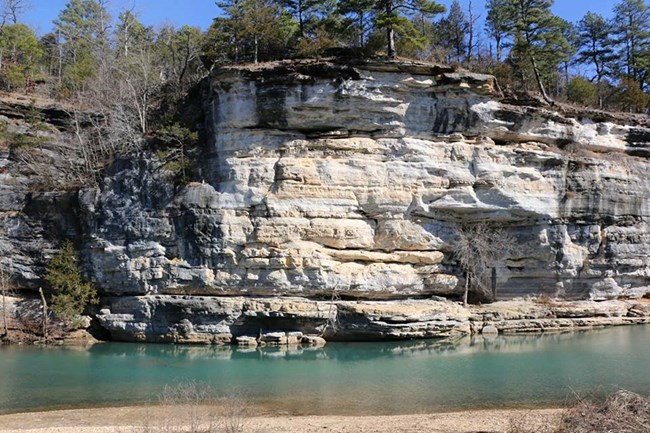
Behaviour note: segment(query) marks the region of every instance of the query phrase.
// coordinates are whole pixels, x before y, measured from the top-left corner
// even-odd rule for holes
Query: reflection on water
[[[338,343],[319,348],[300,347],[245,349],[227,346],[215,347],[112,343],[96,345],[88,349],[16,347],[0,347],[0,412],[45,408],[133,403],[153,401],[166,384],[188,381],[204,382],[227,394],[233,389],[244,390],[251,400],[274,410],[311,414],[336,413],[376,414],[425,412],[472,407],[530,406],[559,404],[564,401],[570,391],[591,391],[596,388],[606,391],[619,387],[650,395],[650,376],[646,373],[650,360],[650,326],[637,326],[579,333],[498,337],[488,338],[477,336],[454,340],[381,343]]]

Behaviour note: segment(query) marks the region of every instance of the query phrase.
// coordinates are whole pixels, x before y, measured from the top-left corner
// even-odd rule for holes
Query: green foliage
[[[15,24],[0,28],[0,59],[2,59],[0,66],[0,78],[5,88],[12,90],[18,88],[27,86],[29,79],[37,73],[38,64],[43,54],[39,42],[34,33],[29,27],[23,24]]]
[[[510,36],[514,41],[510,56],[510,61],[516,70],[520,72],[520,78],[523,85],[532,78],[526,75],[525,71],[530,70],[544,99],[550,102],[543,81],[552,76],[561,62],[565,60],[570,47],[566,38],[567,22],[554,15],[551,10],[554,0],[506,0],[505,6],[506,24]]]
[[[272,60],[285,57],[288,51],[289,45],[295,42],[295,38],[299,31],[299,24],[292,16],[289,11],[283,9],[277,1],[265,0],[226,0],[217,3],[222,10],[223,17],[216,18],[208,31],[202,51],[202,59],[206,67],[210,68],[215,65],[231,62],[240,63]]]
[[[162,145],[162,148],[158,151],[157,156],[163,163],[164,168],[179,177],[181,182],[185,182],[189,180],[188,174],[195,162],[195,158],[192,157],[194,148],[198,140],[198,133],[189,129],[178,122],[174,122],[163,126],[156,131],[155,135]]]
[[[333,37],[331,35],[324,26],[319,26],[314,32],[312,39],[301,38],[296,48],[299,57],[315,57],[320,55],[328,49],[333,48],[337,46],[337,40]]]
[[[615,16],[614,21],[615,42],[622,47],[622,55],[618,66],[620,76],[625,75],[637,81],[641,89],[649,84],[650,78],[650,73],[648,69],[650,53],[650,8],[645,0],[623,0],[614,7]]]
[[[509,33],[508,28],[508,18],[509,14],[507,6],[508,0],[487,0],[486,6],[487,14],[485,25],[485,29],[489,37],[494,38],[496,51],[495,53],[496,61],[500,62],[502,58],[502,51],[506,37]]]
[[[156,135],[161,142],[167,145],[181,145],[184,143],[195,143],[198,139],[198,133],[190,130],[179,123],[174,123],[163,126],[157,130]]]
[[[460,62],[464,60],[467,48],[467,43],[466,38],[470,24],[458,0],[454,0],[451,5],[447,16],[438,22],[437,26],[439,34],[439,45],[449,53],[447,59],[447,63]]]
[[[351,46],[363,49],[366,45],[372,31],[371,15],[373,8],[374,0],[346,0],[337,2],[337,13],[342,17],[339,33],[339,39]]]
[[[90,78],[94,77],[97,71],[97,65],[92,55],[88,52],[80,52],[75,62],[70,64],[64,69],[63,76],[63,83],[67,89],[83,91],[85,84]]]
[[[54,21],[57,32],[61,34],[71,55],[75,56],[81,51],[90,51],[97,45],[107,42],[110,17],[105,7],[104,2],[100,2],[96,0],[70,0]]]
[[[581,76],[577,76],[570,80],[567,87],[567,97],[570,102],[591,107],[597,103],[598,95],[598,87],[588,80]]]
[[[327,0],[323,1],[317,0],[273,0],[274,4],[287,11],[294,19],[298,24],[298,35],[301,39],[312,35],[318,27],[320,19],[329,11],[335,10],[337,4],[332,0]]]
[[[98,303],[98,298],[96,290],[92,284],[84,281],[73,244],[69,241],[66,241],[61,249],[51,260],[47,267],[44,279],[52,289],[51,308],[55,315],[59,318],[66,321],[72,321],[80,316],[88,305]]]
[[[64,78],[63,83],[68,91],[83,91],[85,82],[95,75],[98,67],[95,54],[108,50],[109,46],[108,33],[110,17],[103,3],[96,0],[70,0],[54,21],[55,32],[62,41],[58,41],[62,49],[64,68],[60,71]]]
[[[387,39],[387,54],[389,58],[394,58],[397,54],[395,46],[395,36],[418,46],[423,46],[424,42],[424,35],[420,34],[409,17],[417,13],[423,14],[429,16],[445,12],[446,8],[434,1],[428,0],[376,0],[373,5],[375,24],[377,28],[385,30]]]
[[[41,136],[30,133],[16,133],[11,135],[10,141],[15,147],[20,148],[38,148],[44,144],[49,140],[45,137]]]
[[[589,12],[578,22],[578,43],[579,49],[576,62],[583,64],[589,64],[593,66],[595,70],[595,74],[594,79],[599,82],[613,71],[613,64],[616,57],[614,51],[614,42],[611,37],[612,30],[612,26],[600,15]]]
[[[642,91],[640,88],[639,82],[632,77],[623,77],[616,88],[613,100],[615,107],[622,111],[635,112],[643,112],[650,107],[650,96]]]

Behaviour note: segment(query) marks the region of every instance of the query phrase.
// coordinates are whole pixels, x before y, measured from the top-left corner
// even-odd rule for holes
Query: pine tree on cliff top
[[[389,59],[394,59],[397,55],[395,44],[395,38],[396,34],[406,40],[417,42],[421,35],[417,31],[408,16],[419,13],[429,15],[439,14],[445,12],[446,8],[434,1],[428,0],[378,0],[374,2],[373,9],[375,12],[375,22],[377,27],[386,31],[387,45],[387,54]]]
[[[565,21],[553,14],[550,7],[554,4],[554,0],[506,0],[507,27],[515,42],[511,53],[524,62],[530,62],[540,92],[545,101],[552,103],[544,87],[540,65],[543,63],[552,66],[559,64],[564,58],[568,44],[562,30],[563,30]]]

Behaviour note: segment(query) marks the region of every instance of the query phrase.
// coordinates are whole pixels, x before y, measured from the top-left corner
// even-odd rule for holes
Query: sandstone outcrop
[[[536,301],[530,300],[502,301],[487,305],[465,308],[453,302],[428,300],[380,301],[327,301],[288,297],[276,299],[243,297],[190,297],[174,295],[158,295],[111,299],[106,300],[112,308],[102,310],[97,316],[101,324],[116,339],[136,342],[151,341],[170,343],[226,344],[233,342],[241,346],[254,347],[258,345],[284,346],[301,344],[307,346],[322,345],[321,337],[327,340],[398,340],[428,338],[454,338],[476,334],[503,334],[564,332],[612,326],[650,323],[650,300],[604,301]],[[302,331],[284,332],[288,329],[299,329]]]
[[[595,326],[605,322],[630,323],[648,312],[622,303],[609,316],[599,313],[608,303],[579,304],[587,313],[544,309],[514,314],[508,309],[469,311],[432,298],[458,298],[463,291],[463,275],[452,253],[459,223],[482,221],[497,225],[517,239],[513,252],[495,263],[494,291],[500,301],[541,294],[571,300],[639,299],[650,294],[650,163],[650,130],[645,123],[622,124],[618,118],[522,105],[501,98],[493,77],[439,66],[405,62],[365,62],[307,61],[215,70],[204,90],[206,143],[200,159],[200,178],[178,189],[150,154],[116,164],[97,188],[86,188],[68,199],[70,204],[55,239],[66,233],[79,239],[88,274],[104,295],[98,319],[114,338],[127,340],[219,343],[264,332],[295,332],[344,339],[419,338],[480,332],[483,326],[495,326],[501,332]],[[27,188],[10,186],[6,174],[0,187],[12,191],[0,200],[5,221],[0,247],[19,258],[11,265],[29,280],[37,281],[39,261],[36,252],[25,253],[31,234],[27,228],[38,211],[19,221],[5,215],[50,202],[48,196],[27,200]],[[1,154],[0,168],[13,164],[8,154]]]

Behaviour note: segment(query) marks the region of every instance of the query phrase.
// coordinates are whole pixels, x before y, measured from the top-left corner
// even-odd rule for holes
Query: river
[[[0,347],[0,413],[75,407],[88,407],[155,402],[165,386],[191,382],[208,385],[221,394],[237,393],[273,411],[297,414],[400,414],[483,408],[556,406],[563,404],[576,393],[604,393],[623,388],[650,396],[650,326],[643,325],[565,334],[465,338],[455,342],[423,341],[383,343],[333,343],[319,349],[289,350],[272,349],[240,350],[235,347],[208,347],[114,343],[99,344],[86,349],[78,348]]]

